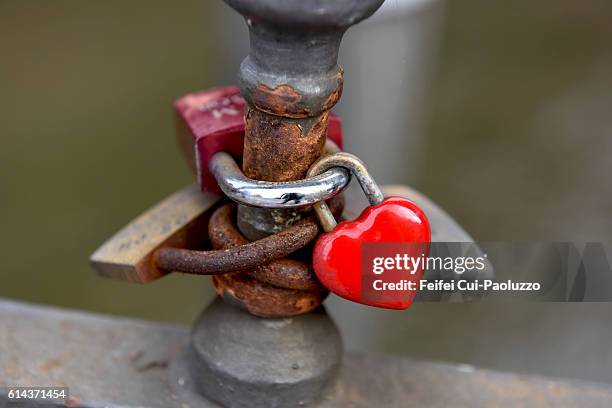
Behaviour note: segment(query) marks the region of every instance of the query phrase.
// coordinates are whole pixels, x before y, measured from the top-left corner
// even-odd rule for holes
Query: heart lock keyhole
[[[329,208],[325,202],[319,202],[313,206],[324,232],[316,241],[313,254],[313,268],[319,280],[332,292],[348,300],[367,305],[390,309],[407,309],[412,303],[417,291],[409,291],[398,297],[377,297],[366,287],[368,276],[372,272],[366,270],[362,264],[362,249],[364,243],[419,243],[408,251],[416,252],[411,256],[421,256],[427,251],[431,238],[429,222],[423,211],[413,202],[405,198],[393,196],[385,198],[362,161],[355,156],[345,152],[341,152],[323,157],[312,166],[308,173],[309,177],[315,176],[333,167],[342,167],[348,169],[353,177],[357,179],[370,204],[355,220],[337,223]],[[423,275],[422,267],[411,276],[416,280]]]

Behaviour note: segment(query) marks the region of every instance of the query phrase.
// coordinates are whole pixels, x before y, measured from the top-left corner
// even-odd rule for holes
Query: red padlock
[[[395,292],[373,290],[372,284],[378,277],[374,271],[368,269],[373,259],[381,256],[389,247],[382,249],[380,246],[366,254],[366,244],[382,244],[386,245],[409,244],[404,248],[406,256],[413,258],[427,257],[431,235],[429,223],[424,213],[415,203],[400,197],[389,197],[385,198],[361,161],[356,157],[343,151],[320,159],[309,169],[308,176],[314,176],[333,167],[343,167],[351,171],[361,186],[370,203],[356,220],[337,223],[324,201],[313,205],[325,233],[318,238],[313,249],[313,268],[318,278],[325,287],[337,295],[355,302],[388,309],[407,309],[411,304],[418,290],[403,287]],[[416,287],[425,270],[420,263],[417,268],[411,271],[404,270],[401,277],[404,282],[409,282]],[[387,274],[384,278],[395,279]]]
[[[232,155],[240,163],[243,154],[244,140],[244,118],[245,103],[237,86],[227,86],[194,93],[186,95],[177,100],[174,105],[177,116],[177,133],[180,145],[187,159],[192,170],[196,174],[198,183],[202,191],[207,192],[220,193],[221,191],[208,165],[213,155],[218,152],[224,151]],[[331,114],[328,127],[328,137],[342,149],[342,133],[341,120],[337,117]]]

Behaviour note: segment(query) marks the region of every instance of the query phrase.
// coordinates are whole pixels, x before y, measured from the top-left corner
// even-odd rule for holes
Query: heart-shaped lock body
[[[372,272],[362,266],[362,249],[364,243],[429,243],[431,239],[429,222],[421,209],[411,201],[400,197],[388,197],[378,204],[366,208],[357,219],[340,223],[331,231],[320,236],[315,244],[313,258],[313,267],[318,278],[330,291],[348,300],[373,306],[392,309],[407,309],[412,303],[417,290],[404,291],[399,298],[395,297],[391,300],[380,299],[370,296],[364,300],[363,282],[368,280],[366,276]],[[419,257],[424,255],[423,246],[408,246],[408,256]],[[409,275],[409,280],[415,282],[417,288],[424,269],[420,266]]]

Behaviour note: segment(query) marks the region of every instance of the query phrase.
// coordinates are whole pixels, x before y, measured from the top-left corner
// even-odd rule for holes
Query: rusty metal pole
[[[312,163],[322,155],[326,137],[330,110],[341,97],[343,82],[343,70],[337,63],[340,42],[345,31],[352,25],[369,16],[382,4],[383,0],[337,0],[311,2],[299,0],[266,0],[262,1],[224,0],[232,7],[244,16],[249,28],[251,48],[248,56],[241,65],[239,75],[240,90],[248,105],[245,116],[245,138],[243,168],[245,175],[253,179],[271,181],[285,181],[303,179]],[[269,210],[240,206],[238,212],[238,225],[243,234],[253,240],[283,230],[300,218],[300,210]]]
[[[324,398],[334,385],[342,360],[343,348],[339,330],[322,306],[311,313],[299,314],[314,309],[322,300],[322,292],[315,288],[308,292],[259,282],[249,273],[238,272],[215,276],[215,284],[224,301],[218,299],[203,312],[193,328],[190,347],[173,367],[173,383],[182,382],[182,398],[194,405],[206,405],[200,397],[230,407],[272,407],[311,406]],[[224,0],[245,17],[250,33],[251,51],[241,65],[239,76],[241,92],[246,101],[243,170],[246,176],[256,180],[285,181],[304,179],[309,168],[323,153],[328,128],[329,112],[342,95],[343,71],[336,63],[343,33],[352,25],[368,17],[382,4],[383,0],[258,0]],[[286,229],[302,218],[306,210],[276,210],[239,206],[236,225],[247,239],[255,240]],[[261,316],[282,316],[274,319],[254,316],[243,309]]]

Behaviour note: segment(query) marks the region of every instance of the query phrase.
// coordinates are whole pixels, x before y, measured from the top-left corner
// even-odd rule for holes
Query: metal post
[[[337,64],[340,41],[347,28],[371,15],[384,0],[332,0],[313,3],[300,0],[224,0],[245,17],[250,33],[251,51],[241,66],[239,76],[241,92],[246,101],[243,170],[246,176],[256,180],[285,181],[302,179],[311,165],[322,155],[326,138],[330,111],[342,94],[343,70]],[[227,407],[276,407],[313,405],[327,394],[334,384],[342,358],[342,342],[338,329],[322,306],[313,312],[285,318],[263,319],[245,312],[245,297],[237,293],[238,287],[248,287],[250,300],[246,305],[250,311],[256,303],[278,303],[279,316],[283,316],[282,310],[310,310],[322,300],[310,292],[262,285],[245,274],[237,273],[214,276],[215,285],[225,301],[218,299],[204,311],[194,326],[191,337],[191,346],[175,366],[173,380],[188,378],[193,390],[190,398],[197,400],[201,396]],[[305,210],[276,210],[239,206],[237,225],[248,239],[254,240],[282,231],[300,219]]]
[[[246,176],[257,180],[276,181],[297,180],[303,178],[311,164],[323,153],[330,110],[341,97],[344,71],[337,64],[340,41],[345,31],[352,25],[369,16],[382,4],[382,0],[348,0],[319,2],[315,5],[299,0],[268,0],[255,2],[246,0],[225,0],[228,4],[244,16],[249,28],[251,47],[249,54],[240,66],[239,79],[242,94],[248,104],[245,116],[246,125],[243,170]],[[267,210],[241,206],[238,212],[238,226],[249,239],[257,239],[284,229],[300,217],[299,211],[291,210]]]

